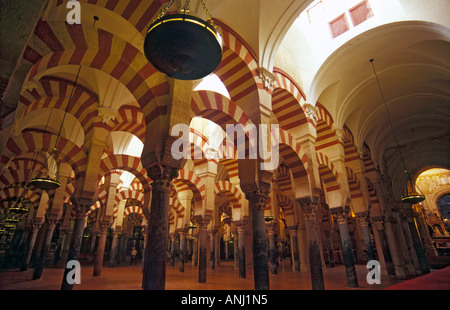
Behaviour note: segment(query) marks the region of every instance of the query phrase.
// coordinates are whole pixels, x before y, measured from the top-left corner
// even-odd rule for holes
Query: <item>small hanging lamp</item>
[[[35,178],[34,176],[29,183],[39,189],[47,191],[56,189],[60,187],[58,168],[56,171],[55,177],[51,177],[48,171],[44,170],[42,165],[42,167],[36,172]],[[50,157],[51,157],[56,161],[57,154],[57,150],[55,146],[47,159],[47,162]]]
[[[29,207],[31,203],[28,199],[20,198],[10,207],[10,212],[17,214],[22,214],[27,213],[30,211],[30,207]]]
[[[422,194],[417,192],[416,187],[409,173],[406,168],[406,166],[397,137],[390,115],[381,87],[374,64],[373,65],[374,59],[370,59],[369,61],[372,65],[372,66],[378,86],[383,101],[390,125],[397,147],[403,166],[405,174],[407,175],[407,182],[406,182],[404,195],[401,198],[402,202],[413,204],[416,204],[425,200],[425,196]]]
[[[149,25],[144,44],[144,52],[148,61],[159,71],[174,79],[187,80],[193,80],[200,79],[210,74],[217,68],[221,61],[222,57],[222,40],[218,31],[209,13],[203,0],[200,1],[204,10],[208,16],[209,23],[195,16],[189,15],[189,0],[186,7],[181,10],[182,14],[172,14],[165,16],[166,13],[173,4],[175,0],[171,0],[163,9],[154,21]]]
[[[417,189],[417,186],[414,186],[414,183],[411,178],[408,172],[405,169],[405,173],[408,175],[408,180],[405,186],[405,192],[401,199],[402,199],[403,202],[412,204],[416,204],[421,202],[425,200],[425,196],[418,191],[421,191]]]

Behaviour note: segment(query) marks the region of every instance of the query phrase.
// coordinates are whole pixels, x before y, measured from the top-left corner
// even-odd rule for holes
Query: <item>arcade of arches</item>
[[[448,264],[450,169],[449,128],[450,77],[448,0],[344,0],[299,0],[205,1],[223,39],[223,58],[213,75],[197,81],[172,80],[159,72],[144,58],[143,43],[147,27],[167,0],[139,1],[79,0],[81,24],[67,24],[67,0],[2,2],[2,17],[0,85],[0,199],[1,203],[0,262],[2,271],[34,269],[32,278],[45,280],[45,268],[62,267],[71,259],[94,267],[93,275],[101,278],[102,267],[133,263],[129,254],[137,250],[135,260],[142,264],[142,288],[165,289],[166,267],[178,263],[182,273],[187,262],[196,268],[199,283],[207,283],[210,270],[225,260],[234,262],[237,280],[252,272],[255,289],[270,289],[269,275],[282,272],[279,263],[288,260],[294,272],[310,272],[312,289],[327,289],[323,273],[339,265],[345,266],[341,276],[349,287],[359,287],[355,265],[378,259],[383,276],[400,279],[422,275]],[[239,158],[240,146],[227,132],[227,125],[258,128],[257,135],[274,134],[277,143],[271,158]],[[407,182],[403,164],[426,196],[425,202],[413,206],[400,202]],[[28,183],[38,171],[59,176],[60,188],[44,191]],[[177,124],[189,125],[183,146],[188,147],[186,159],[173,156],[171,147],[179,142],[180,133],[171,131]],[[207,19],[199,0],[190,0],[191,14]],[[30,210],[16,215],[10,208],[20,199]],[[269,170],[263,161],[275,159],[279,162]],[[187,3],[177,0],[168,15]],[[379,80],[380,90],[370,62],[373,57]],[[74,287],[62,277],[61,289]],[[388,117],[382,100],[390,112]]]

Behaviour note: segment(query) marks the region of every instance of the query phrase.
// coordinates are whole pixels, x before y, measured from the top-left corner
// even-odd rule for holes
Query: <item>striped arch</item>
[[[274,69],[274,73],[277,78],[274,84],[274,89],[272,93],[272,111],[277,118],[281,128],[285,130],[290,130],[305,124],[310,123],[315,126],[314,120],[308,118],[305,113],[302,103],[305,103],[305,95],[298,85],[286,74],[283,71]]]
[[[23,188],[11,187],[12,188],[7,188],[0,191],[0,215],[3,215],[9,213],[9,208],[10,204],[15,202],[19,197],[23,197],[23,198],[27,197],[32,202],[33,206],[37,206],[39,204],[40,196],[39,194],[33,191],[29,190],[25,193]]]
[[[330,161],[326,155],[320,152],[316,152],[316,157],[318,162],[319,168],[319,174],[324,186],[326,192],[330,192],[335,191],[340,189],[340,185],[338,181],[339,175],[335,168],[333,163]]]
[[[193,94],[191,104],[191,108],[195,116],[201,116],[210,120],[222,127],[223,130],[226,131],[226,124],[240,124],[244,126],[252,124],[251,120],[239,106],[233,101],[218,93],[210,91],[201,90],[199,91],[194,91]]]
[[[0,159],[0,162],[7,164],[11,160],[14,158],[24,154],[36,152],[45,152],[50,153],[55,145],[57,137],[58,136],[46,133],[22,133],[21,135],[9,139],[6,144],[6,147]],[[85,172],[87,164],[87,157],[83,148],[80,148],[70,141],[60,136],[56,146],[59,161],[68,163],[72,168],[76,177],[83,176]]]
[[[116,116],[113,120],[110,120],[107,124],[111,131],[123,131],[128,132],[134,135],[141,140],[142,143],[145,143],[146,126],[143,113],[139,107],[131,106],[122,106],[120,107]]]
[[[366,181],[369,197],[369,202],[372,210],[376,212],[380,212],[380,208],[376,190],[370,179],[366,177]]]
[[[228,181],[223,180],[215,183],[215,194],[221,193],[225,195],[229,200],[232,205],[233,208],[240,208],[241,206],[240,202],[243,196],[240,190],[230,182]]]
[[[354,137],[352,133],[349,128],[345,125],[344,124],[343,131],[344,134],[343,139],[343,144],[345,156],[345,162],[347,163],[356,160],[360,159],[360,157],[357,149],[354,143]]]
[[[362,158],[364,165],[365,169],[364,169],[366,174],[377,171],[371,157],[371,153],[370,149],[366,143],[364,143],[363,146],[363,151]]]
[[[177,195],[176,191],[174,189],[171,193],[169,200],[169,206],[174,210],[178,217],[179,218],[184,218],[185,212],[185,208],[178,199],[176,195]]]
[[[282,209],[286,216],[286,217],[290,216],[294,216],[294,212],[292,202],[290,198],[280,192],[277,192],[276,195],[277,202],[278,206]]]
[[[351,199],[361,198],[363,196],[361,190],[359,181],[351,168],[347,167],[346,166],[346,171],[349,189],[350,191],[350,195]]]
[[[301,178],[308,175],[309,171],[307,166],[307,155],[302,149],[299,143],[297,143],[292,135],[288,132],[282,129],[279,129],[279,150],[280,154],[284,159],[284,161],[288,166],[291,169],[294,179]]]
[[[142,205],[144,204],[144,194],[141,192],[136,191],[129,189],[128,190],[124,190],[117,192],[115,197],[116,205],[122,200],[133,199],[137,201]]]
[[[234,102],[239,103],[244,100],[249,100],[258,98],[258,89],[264,89],[263,82],[259,79],[259,75],[257,71],[258,63],[255,54],[242,38],[229,27],[222,22],[215,20],[216,25],[219,27],[219,31],[222,35],[223,43],[223,53],[221,62],[214,73],[218,76],[228,90],[230,97]]]
[[[316,124],[317,137],[315,145],[316,151],[320,151],[320,150],[339,143],[338,137],[334,128],[334,123],[333,119],[330,114],[324,106],[317,102],[316,106],[317,110],[316,116],[316,120],[317,126]]]
[[[124,209],[124,217],[129,216],[127,215],[132,214],[134,213],[139,215],[143,215],[143,211],[141,207],[139,206],[131,206]]]
[[[284,163],[281,163],[278,168],[277,171],[277,182],[279,190],[284,193],[291,193],[292,191],[291,179],[290,174],[290,170],[288,166]]]
[[[35,37],[31,42],[40,40],[40,44],[33,46],[27,46],[26,50],[33,50],[34,57],[26,59],[34,63],[25,80],[26,82],[41,74],[47,70],[62,65],[80,65],[105,72],[125,85],[134,96],[136,100],[141,107],[147,124],[159,116],[166,114],[166,107],[156,104],[169,94],[169,85],[165,77],[149,64],[144,55],[139,50],[129,43],[107,31],[97,28],[78,25],[70,25],[60,22],[49,22],[40,20],[37,24],[34,31]],[[59,30],[54,31],[52,26]]]
[[[135,175],[137,179],[141,182],[144,192],[150,191],[150,185],[147,177],[146,170],[142,167],[141,158],[123,154],[117,154],[115,155],[110,155],[102,159],[100,166],[99,181],[105,175],[111,171],[116,169],[125,170]]]
[[[30,90],[23,89],[20,97],[19,102],[23,103],[26,107],[22,115],[22,119],[28,114],[39,109],[52,108],[58,109],[66,111],[79,121],[84,131],[85,140],[90,140],[94,124],[94,120],[98,115],[98,96],[87,88],[79,85],[75,87],[69,106],[69,98],[73,88],[73,82],[59,77],[44,76],[36,83],[37,87]]]
[[[177,192],[181,192],[187,190],[191,190],[193,193],[193,197],[195,201],[202,201],[205,194],[206,188],[205,184],[201,180],[192,170],[182,169],[178,171],[178,175],[173,181],[173,183],[176,188]]]
[[[170,1],[168,0],[145,1],[125,0],[117,1],[119,0],[106,1],[98,0],[79,0],[82,10],[85,5],[88,4],[96,5],[97,7],[101,7],[107,10],[115,13],[122,18],[126,20],[135,27],[137,31],[141,33],[142,36],[145,36],[147,27],[151,22],[162,6],[162,5]],[[55,7],[64,6],[66,5],[67,1],[63,0],[56,0]]]

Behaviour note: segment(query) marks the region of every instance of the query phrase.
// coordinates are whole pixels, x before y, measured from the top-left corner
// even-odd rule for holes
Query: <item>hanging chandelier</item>
[[[71,101],[78,79],[81,69],[81,65],[80,65],[75,79],[73,85],[64,113],[59,129],[55,143],[53,148],[46,160],[47,164],[49,163],[49,159],[52,158],[55,165],[56,171],[54,176],[51,176],[48,170],[44,170],[44,164],[36,171],[36,173],[29,183],[39,189],[47,191],[54,190],[60,187],[61,184],[59,180],[59,171],[57,159],[58,158],[57,147],[61,134],[63,124],[67,113],[67,110],[70,105]],[[50,112],[49,119],[48,117],[46,128],[51,118],[52,112]],[[34,162],[36,162],[36,158],[35,156]]]
[[[381,87],[374,64],[373,65],[374,59],[370,59],[369,61],[372,65],[373,70],[375,75],[378,86],[386,111],[390,125],[396,144],[403,166],[407,179],[403,196],[401,198],[402,202],[413,204],[419,203],[425,200],[425,196],[419,192],[420,190],[415,186],[411,176],[406,168],[405,160],[404,160],[399,143],[397,138],[386,102]]]
[[[187,6],[183,9],[179,10],[180,14],[172,14],[166,15],[167,11],[173,4],[176,0],[171,0],[162,10],[148,28],[144,43],[144,53],[148,61],[159,71],[174,79],[185,80],[195,80],[200,79],[208,75],[214,71],[220,63],[222,58],[222,39],[203,0],[200,0],[202,6],[208,17],[209,23],[195,16],[189,15],[189,6],[190,0],[187,1]]]

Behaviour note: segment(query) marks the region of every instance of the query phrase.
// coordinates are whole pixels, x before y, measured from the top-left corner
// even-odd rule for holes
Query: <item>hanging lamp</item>
[[[49,158],[52,158],[56,164],[56,172],[54,177],[50,176],[49,172],[44,170],[44,165],[42,165],[40,169],[38,169],[34,177],[30,180],[30,184],[34,186],[39,189],[47,191],[54,190],[60,187],[59,174],[59,170],[57,162],[58,155],[57,152],[57,147],[61,134],[62,128],[67,112],[67,110],[70,105],[71,101],[78,79],[81,69],[81,65],[80,65],[69,97],[67,105],[64,111],[64,114],[62,119],[54,146],[46,161],[48,163]],[[47,121],[46,129],[51,117],[51,112]]]
[[[403,164],[404,172],[407,177],[407,181],[405,186],[405,190],[403,195],[401,198],[402,202],[413,204],[419,203],[425,200],[425,196],[419,192],[416,185],[415,187],[411,176],[406,168],[406,166],[397,137],[390,115],[381,87],[374,64],[374,59],[370,59],[369,61],[372,65],[373,70],[375,75],[379,90],[384,104],[390,125],[402,163]]]
[[[31,203],[28,199],[24,198],[19,198],[10,208],[10,212],[17,214],[22,214],[27,213],[30,211],[30,207],[29,207]]]
[[[222,40],[210,14],[203,0],[200,0],[204,10],[208,16],[209,23],[195,16],[189,15],[189,0],[185,8],[180,10],[181,14],[173,14],[165,15],[174,2],[174,0],[172,0],[165,5],[161,12],[150,25],[147,32],[144,43],[144,53],[148,61],[159,71],[174,79],[185,80],[195,80],[200,79],[208,75],[214,71],[220,63],[222,58]]]

